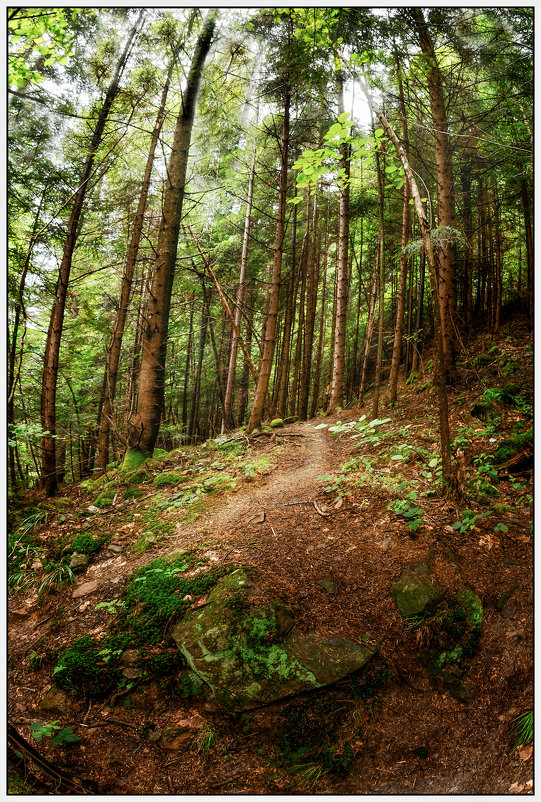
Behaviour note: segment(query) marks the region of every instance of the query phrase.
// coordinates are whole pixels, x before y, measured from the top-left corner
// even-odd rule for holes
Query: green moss
[[[121,470],[121,474],[130,473],[140,467],[144,461],[153,456],[150,452],[137,449],[132,449],[127,452],[122,463]]]
[[[122,632],[129,633],[133,643],[137,645],[157,643],[162,640],[165,626],[171,626],[183,616],[191,602],[183,600],[185,596],[197,597],[205,593],[216,584],[222,573],[218,572],[185,577],[184,574],[196,561],[195,555],[189,552],[174,560],[158,559],[139,569],[127,589],[124,599],[124,606],[120,612],[118,626]]]
[[[74,552],[90,555],[94,554],[100,550],[104,544],[109,540],[109,536],[95,536],[87,534],[78,534],[72,538],[70,549]]]
[[[154,486],[159,487],[170,485],[175,486],[187,481],[188,478],[185,472],[172,470],[170,471],[166,471],[159,474],[155,477],[153,482]]]
[[[533,443],[533,429],[513,436],[504,440],[500,445],[494,456],[494,462],[497,464],[502,464],[514,456],[524,448],[529,443]]]
[[[40,795],[41,792],[29,782],[27,781],[19,770],[12,766],[9,766],[7,770],[7,792],[8,796],[13,795]]]
[[[284,420],[280,418],[276,418],[270,422],[270,427],[271,429],[278,428],[282,428],[284,425]]]
[[[133,486],[127,488],[124,494],[124,499],[134,499],[139,497],[143,495],[143,491]]]
[[[109,490],[101,493],[95,498],[92,505],[101,509],[105,508],[112,505],[113,500],[117,492],[113,490]]]
[[[76,696],[91,699],[102,699],[116,687],[121,678],[121,674],[117,667],[115,660],[105,661],[102,652],[103,646],[95,642],[90,636],[86,635],[76,639],[62,655],[53,671],[54,681],[60,687],[71,692]]]
[[[149,482],[151,477],[147,470],[144,468],[140,468],[126,475],[126,481],[130,484],[141,484]]]
[[[155,448],[152,455],[152,458],[156,460],[161,460],[166,458],[169,456],[169,452],[163,449],[157,448]]]

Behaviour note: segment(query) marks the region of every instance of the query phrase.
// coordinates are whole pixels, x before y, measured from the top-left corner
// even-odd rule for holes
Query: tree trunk
[[[222,424],[222,433],[231,425],[232,421],[231,409],[232,405],[234,381],[239,341],[238,333],[240,329],[241,313],[245,293],[247,261],[252,208],[256,158],[256,140],[254,136],[252,159],[248,187],[248,194],[246,210],[238,285],[236,298],[235,323],[233,330],[227,377],[224,405],[224,418]]]
[[[178,47],[172,58],[161,98],[160,105],[151,138],[151,143],[144,174],[130,242],[125,262],[118,308],[110,343],[105,371],[105,389],[99,425],[98,446],[99,450],[97,468],[105,471],[109,458],[109,436],[122,342],[130,299],[132,283],[142,231],[155,153],[165,114],[165,106]]]
[[[410,216],[410,196],[408,182],[405,180],[403,191],[401,248],[399,264],[399,278],[395,330],[387,397],[388,403],[392,405],[396,404],[398,376],[402,346],[402,335],[403,331],[406,294],[407,265],[408,259],[405,249],[409,238],[411,225]],[[400,104],[400,110],[402,122],[403,147],[409,159],[409,151],[408,130],[403,88],[398,57],[395,53],[397,68]]]
[[[318,277],[317,250],[316,240],[317,214],[317,197],[315,193],[312,199],[308,194],[308,211],[310,231],[306,262],[307,281],[306,286],[306,311],[304,329],[304,341],[302,367],[299,389],[298,417],[302,420],[306,420],[308,413],[309,394],[310,390],[313,346],[317,299]]]
[[[363,405],[366,385],[367,366],[370,348],[372,340],[374,323],[376,302],[378,286],[379,266],[381,255],[381,247],[380,236],[381,232],[379,232],[376,248],[375,261],[368,314],[368,318],[364,336],[363,359],[359,392],[359,402]]]
[[[389,138],[393,144],[402,163],[406,177],[409,184],[420,229],[428,265],[432,296],[435,338],[437,349],[435,363],[435,378],[438,391],[440,434],[442,465],[442,477],[445,491],[453,489],[456,481],[453,475],[451,456],[448,407],[441,314],[438,289],[438,279],[436,265],[428,223],[418,187],[412,170],[404,150],[396,134],[384,115],[375,103],[365,85],[361,83],[362,87],[367,99]]]
[[[111,83],[106,94],[92,137],[79,185],[75,195],[67,230],[48,331],[45,349],[41,401],[41,423],[44,434],[42,440],[42,459],[41,482],[47,496],[55,495],[57,488],[56,460],[55,453],[56,417],[56,399],[59,357],[65,306],[73,256],[79,233],[79,226],[89,182],[92,175],[95,156],[102,139],[106,123],[113,103],[119,91],[119,83],[131,50],[133,40],[144,11],[141,10],[137,23],[133,26]]]
[[[343,171],[344,181],[340,189],[337,275],[336,314],[334,345],[332,382],[331,391],[327,413],[332,413],[342,402],[344,383],[345,355],[346,323],[348,296],[348,251],[349,229],[349,177],[350,173],[349,150],[349,145],[345,143],[340,146],[341,154],[340,167]],[[337,82],[338,104],[339,115],[344,112],[343,88],[343,76],[339,72]]]
[[[413,8],[411,11],[422,51],[427,61],[428,67],[426,71],[433,127],[434,131],[437,191],[438,226],[456,229],[452,156],[442,78],[430,33],[421,8]],[[438,248],[438,295],[440,300],[445,372],[447,381],[454,381],[456,377],[455,360],[456,337],[455,333],[456,317],[455,252],[455,247],[448,234],[448,244]]]
[[[284,242],[287,190],[289,134],[290,89],[286,86],[280,148],[281,156],[280,181],[278,203],[278,215],[275,234],[272,276],[263,346],[263,352],[261,357],[253,406],[246,430],[248,435],[257,427],[261,425],[262,417],[271,373],[276,337],[276,324],[279,306],[282,259]]]
[[[137,411],[129,427],[129,450],[139,452],[144,455],[152,454],[158,435],[164,399],[164,382],[170,305],[174,277],[189,150],[197,96],[205,60],[210,48],[214,33],[217,11],[211,9],[205,20],[195,48],[177,121],[165,185],[162,218],[158,239],[157,252],[147,310],[147,319],[142,339],[142,350]]]
[[[372,417],[377,419],[379,408],[379,401],[383,356],[384,314],[385,287],[384,236],[384,191],[383,176],[385,168],[385,142],[382,140],[379,151],[376,151],[376,165],[378,180],[379,222],[379,232],[378,236],[379,254],[379,272],[378,323],[378,337],[376,371],[374,387],[372,410]],[[379,153],[383,153],[383,170],[380,162]]]
[[[528,291],[528,315],[529,325],[533,330],[534,314],[534,309],[533,305],[534,299],[534,256],[533,237],[529,194],[526,179],[521,180],[521,195],[523,204],[524,216],[524,224],[526,236],[526,253],[527,269]]]

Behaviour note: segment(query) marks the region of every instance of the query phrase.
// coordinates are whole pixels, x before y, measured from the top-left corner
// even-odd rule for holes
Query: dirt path
[[[169,550],[173,551],[195,540],[200,540],[202,530],[212,535],[215,539],[226,538],[231,532],[251,523],[251,519],[265,512],[265,522],[270,523],[278,518],[283,521],[284,515],[289,516],[293,522],[297,519],[297,504],[304,502],[311,504],[321,486],[316,477],[337,471],[343,454],[340,445],[325,429],[316,429],[316,424],[305,423],[297,426],[277,430],[278,437],[290,434],[294,436],[285,438],[284,455],[280,456],[277,463],[268,477],[258,477],[257,483],[248,482],[236,492],[224,498],[209,499],[208,506],[193,524],[177,523],[177,536]]]

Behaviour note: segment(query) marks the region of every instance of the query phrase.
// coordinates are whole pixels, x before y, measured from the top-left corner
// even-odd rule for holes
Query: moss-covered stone
[[[121,473],[125,474],[130,473],[140,467],[145,460],[151,458],[152,454],[148,451],[137,449],[131,449],[126,453],[120,469]]]
[[[152,455],[152,458],[157,460],[161,460],[166,458],[169,456],[169,452],[163,449],[159,448],[155,448]]]
[[[284,419],[284,424],[287,425],[297,423],[299,419],[298,416],[290,416],[285,418]]]
[[[237,711],[266,704],[294,694],[329,684],[364,666],[377,651],[377,647],[337,638],[323,639],[315,635],[293,632],[293,614],[278,600],[262,602],[258,590],[244,570],[238,570],[220,580],[210,594],[204,608],[190,613],[174,629],[172,635],[191,669],[212,688],[215,698],[226,710]]]
[[[270,428],[273,429],[278,428],[282,428],[284,425],[284,420],[280,418],[276,418],[270,422]]]
[[[93,506],[99,509],[103,509],[112,505],[113,500],[116,494],[116,490],[109,490],[101,493],[94,499]]]
[[[150,482],[151,476],[145,468],[139,468],[134,471],[126,475],[125,479],[127,483],[135,485]]]
[[[66,715],[67,712],[68,700],[67,696],[64,692],[53,686],[47,693],[41,701],[40,706],[41,710],[51,713],[51,714]]]
[[[513,457],[523,449],[525,449],[533,445],[533,428],[527,431],[513,436],[502,441],[494,456],[494,460],[495,464],[500,465]]]
[[[394,599],[403,618],[408,618],[422,614],[434,607],[445,597],[445,591],[437,582],[433,576],[427,563],[420,563],[407,568],[398,582],[392,586],[391,595]]]
[[[153,481],[154,486],[159,487],[170,485],[175,486],[180,484],[186,481],[188,477],[184,472],[172,470],[170,471],[166,471],[156,475]]]
[[[478,503],[485,504],[489,503],[492,498],[499,495],[499,490],[495,487],[482,476],[477,476],[467,481],[467,488],[469,497]]]

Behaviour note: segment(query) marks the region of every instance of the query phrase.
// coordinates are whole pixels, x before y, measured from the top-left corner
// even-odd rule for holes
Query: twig
[[[330,517],[330,513],[322,511],[317,504],[318,503],[314,500],[312,503],[315,509],[318,513],[320,515],[323,517]]]
[[[48,621],[52,618],[54,617],[55,613],[54,611],[53,613],[40,621],[37,622],[33,628],[33,632],[34,631],[40,626]]]
[[[85,726],[89,728],[93,728],[101,726],[105,726],[109,724],[115,724],[133,729],[137,732],[139,732],[139,727],[128,722],[108,717],[107,721],[99,722],[94,722]]]

